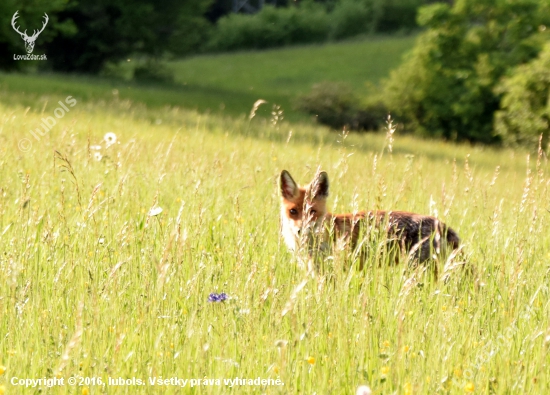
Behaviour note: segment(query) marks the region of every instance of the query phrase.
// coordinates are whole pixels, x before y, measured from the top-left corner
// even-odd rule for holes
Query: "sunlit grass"
[[[280,378],[285,386],[195,387],[195,393],[352,394],[360,384],[368,384],[376,394],[443,393],[543,393],[548,386],[548,278],[550,258],[548,168],[546,157],[515,152],[429,142],[396,135],[391,154],[386,151],[384,135],[339,135],[320,128],[244,119],[231,120],[184,111],[174,107],[155,108],[109,98],[102,102],[80,101],[39,142],[29,133],[66,97],[53,93],[46,98],[16,94],[0,108],[0,384],[7,393],[31,392],[11,385],[10,379],[77,376],[147,380],[151,377],[193,379]],[[299,269],[279,237],[277,177],[282,169],[289,169],[299,182],[309,181],[319,165],[328,172],[331,182],[330,204],[335,211],[348,212],[358,208],[399,209],[437,215],[460,233],[468,262],[475,267],[478,282],[455,270],[447,284],[401,266],[390,267],[373,262],[362,272],[345,270],[346,261],[335,260],[332,280],[312,279]],[[145,386],[96,387],[54,387],[50,393],[183,393],[176,386]],[[20,138],[30,138],[33,147],[26,153],[17,148]],[[222,302],[208,302],[209,294],[224,292],[230,298]],[[103,140],[107,132],[116,134],[116,143]]]

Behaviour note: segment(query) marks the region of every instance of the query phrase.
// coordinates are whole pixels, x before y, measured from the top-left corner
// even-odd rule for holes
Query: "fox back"
[[[446,250],[458,248],[460,241],[456,232],[435,217],[400,211],[373,211],[344,214],[333,214],[327,211],[326,203],[329,192],[329,183],[327,173],[323,171],[318,173],[310,184],[304,187],[298,186],[288,171],[283,170],[279,181],[281,200],[281,218],[282,234],[285,242],[289,249],[294,251],[301,247],[307,247],[310,254],[314,253],[312,246],[323,248],[331,242],[330,237],[334,240],[342,240],[348,243],[353,250],[357,247],[361,230],[373,226],[385,231],[388,239],[396,244],[402,252],[414,252],[414,256],[421,262],[428,260],[435,254],[439,255]]]

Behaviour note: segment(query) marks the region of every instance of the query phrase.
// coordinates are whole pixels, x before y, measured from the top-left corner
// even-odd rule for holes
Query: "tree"
[[[544,136],[542,143],[546,147],[549,138],[550,116],[550,43],[548,43],[538,57],[529,63],[518,66],[508,78],[504,79],[498,90],[503,93],[501,108],[496,114],[495,125],[496,131],[507,145],[515,145],[519,144],[528,146],[532,148],[536,147],[540,136]]]
[[[165,0],[161,1],[149,0],[78,0],[68,5],[58,16],[60,21],[72,21],[77,27],[77,32],[57,36],[48,46],[49,58],[55,70],[62,71],[99,72],[107,61],[116,62],[135,54],[142,54],[155,58],[159,58],[167,53],[184,54],[196,48],[203,40],[209,26],[203,16],[211,3],[207,0]]]
[[[499,80],[514,66],[528,61],[537,55],[547,37],[547,33],[538,31],[539,26],[550,24],[549,0],[457,0],[453,7],[446,4],[435,4],[421,8],[418,19],[420,24],[427,27],[427,31],[420,36],[414,49],[402,65],[392,73],[385,87],[385,102],[389,109],[397,115],[414,131],[426,135],[461,140],[478,141],[486,143],[498,142],[502,137],[493,130],[494,112],[499,109],[501,94],[495,90]]]

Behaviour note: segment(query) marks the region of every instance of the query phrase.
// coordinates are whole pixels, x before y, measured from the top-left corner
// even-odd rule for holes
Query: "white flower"
[[[370,395],[372,394],[372,390],[367,386],[363,385],[357,388],[356,395]]]
[[[101,161],[102,157],[101,153],[97,152],[96,153],[95,151],[93,156],[96,161]]]
[[[102,147],[99,145],[91,145],[90,148],[91,150],[95,150],[97,151],[101,150]]]
[[[157,207],[152,208],[148,213],[148,216],[156,216],[162,213],[163,209],[157,206]]]
[[[116,134],[112,132],[107,132],[104,137],[104,141],[106,142],[106,147],[108,147],[116,143],[117,142],[117,138]]]

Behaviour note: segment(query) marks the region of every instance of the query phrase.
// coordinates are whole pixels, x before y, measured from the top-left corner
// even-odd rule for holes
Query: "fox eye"
[[[298,213],[296,209],[292,208],[293,209],[290,209],[289,213],[292,215],[297,215]]]
[[[310,211],[310,215],[315,215],[317,211],[313,209],[311,210]]]

